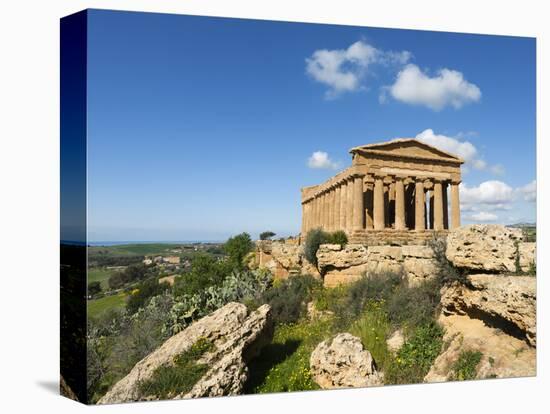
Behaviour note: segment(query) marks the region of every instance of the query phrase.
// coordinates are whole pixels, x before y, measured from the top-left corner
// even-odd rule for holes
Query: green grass
[[[365,349],[368,349],[375,361],[378,369],[383,369],[392,362],[392,355],[387,346],[386,340],[390,332],[390,324],[387,313],[383,302],[372,301],[368,303],[364,312],[351,326],[350,333],[360,338]]]
[[[89,247],[89,253],[91,255],[104,253],[116,256],[134,256],[157,255],[175,255],[170,250],[181,247],[181,244],[149,243],[151,244],[130,244],[111,246],[95,246]]]
[[[162,399],[173,397],[179,394],[184,394],[190,391],[197,382],[208,370],[208,366],[204,364],[198,364],[196,361],[200,359],[205,353],[213,349],[213,344],[202,337],[187,351],[176,356],[173,360],[173,364],[166,364],[159,367],[154,371],[152,377],[138,384],[138,388],[142,397],[153,396]]]
[[[98,281],[101,283],[102,290],[108,290],[108,280],[115,270],[100,267],[98,268],[92,268],[88,269],[88,283]]]
[[[116,309],[120,309],[124,307],[126,303],[126,295],[122,292],[115,295],[108,296],[98,299],[89,300],[87,304],[88,310],[88,316],[92,318],[96,318],[104,313],[109,310]]]
[[[301,391],[319,389],[318,385],[313,381],[310,371],[309,359],[312,351],[320,342],[331,335],[331,328],[330,321],[318,321],[312,322],[304,321],[290,325],[279,325],[275,328],[274,337],[272,343],[264,347],[260,355],[249,363],[250,378],[245,387],[245,393],[263,393]]]
[[[459,356],[458,360],[454,363],[452,368],[453,372],[451,379],[454,380],[471,380],[475,379],[477,372],[477,367],[481,359],[483,354],[478,351],[462,351]]]

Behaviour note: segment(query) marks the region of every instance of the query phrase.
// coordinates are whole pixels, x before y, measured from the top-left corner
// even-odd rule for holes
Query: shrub
[[[344,231],[336,231],[332,233],[328,233],[319,228],[308,231],[305,241],[304,253],[307,260],[316,267],[318,267],[317,257],[316,255],[320,245],[329,243],[334,244],[338,244],[343,247],[347,244],[348,240]]]
[[[93,281],[95,282],[90,282],[88,285],[88,295],[89,295],[93,296],[98,294],[101,293],[101,285],[99,281]]]
[[[242,233],[228,239],[224,245],[223,248],[225,252],[229,257],[229,261],[237,268],[243,268],[244,259],[248,253],[252,251],[254,247],[254,245],[249,234],[247,233]]]
[[[387,303],[389,320],[395,327],[400,326],[410,331],[421,325],[426,324],[433,320],[440,301],[440,288],[438,280],[431,280],[425,281],[416,286],[410,286],[404,279],[396,288],[392,295],[388,299]]]
[[[319,229],[313,229],[308,232],[306,237],[304,249],[304,253],[306,260],[316,267],[318,266],[317,256],[316,255],[320,245],[325,243],[326,237],[326,233]]]
[[[458,360],[452,365],[452,371],[451,380],[470,380],[475,379],[476,375],[477,367],[481,359],[483,354],[478,351],[462,351],[459,356]]]
[[[271,305],[273,320],[277,323],[293,323],[298,321],[298,319],[304,315],[306,311],[306,305],[312,298],[312,291],[320,286],[320,282],[309,275],[300,275],[288,278],[268,289],[262,297],[262,301]]]
[[[329,302],[328,308],[335,313],[339,320],[344,326],[359,316],[364,310],[368,302],[373,301],[386,301],[390,297],[397,286],[402,283],[403,275],[399,273],[385,272],[386,273],[374,274],[368,277],[364,276],[360,279],[342,288],[338,295],[332,298]]]
[[[163,292],[170,289],[170,285],[167,283],[158,283],[158,280],[156,278],[152,278],[145,281],[138,285],[136,289],[131,293],[126,304],[126,308],[130,314],[134,313],[140,308],[152,297],[158,295]]]
[[[364,311],[359,318],[351,326],[350,333],[360,338],[363,345],[372,355],[378,367],[384,369],[391,357],[391,355],[387,347],[386,339],[389,334],[390,325],[383,301],[374,301],[370,300],[367,304]]]
[[[327,233],[326,239],[326,243],[337,244],[338,244],[342,247],[343,247],[348,243],[348,239],[346,234],[343,230],[339,230],[331,233]]]
[[[138,382],[138,388],[142,397],[153,396],[163,399],[186,393],[190,391],[195,384],[208,370],[208,365],[196,363],[205,353],[213,349],[213,344],[202,337],[187,351],[174,357],[173,364],[165,364],[155,369],[150,379]]]
[[[260,232],[259,238],[260,236],[260,240],[268,240],[275,236],[277,234],[271,231],[266,231],[261,233]]]
[[[435,237],[428,242],[428,246],[432,248],[437,269],[436,270],[437,279],[440,285],[455,281],[463,284],[467,283],[467,276],[465,272],[459,269],[455,268],[446,256],[446,249],[447,243],[445,237]]]
[[[129,266],[121,272],[117,272],[110,276],[108,280],[109,287],[112,289],[118,289],[129,283],[131,283],[142,280],[146,278],[148,273],[146,267],[142,264],[129,265]]]
[[[212,256],[205,254],[198,254],[193,258],[190,271],[175,279],[174,292],[176,296],[190,295],[194,295],[207,288],[213,286],[219,286],[223,281],[231,272],[232,266],[226,261],[219,261]]]
[[[428,372],[435,359],[441,351],[443,340],[443,330],[436,322],[432,322],[416,328],[411,338],[407,340],[397,354],[392,364],[388,364],[385,373],[385,382],[388,384],[406,384],[423,382],[424,377]]]

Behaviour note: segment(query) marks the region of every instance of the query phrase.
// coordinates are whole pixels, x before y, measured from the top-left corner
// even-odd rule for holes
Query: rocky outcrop
[[[381,374],[377,372],[375,363],[369,351],[364,348],[359,338],[355,337],[348,333],[341,333],[333,338],[320,343],[311,354],[310,361],[311,374],[315,382],[323,389],[358,387],[378,386],[383,384]]]
[[[516,271],[517,244],[523,239],[523,234],[520,229],[510,228],[500,225],[471,225],[458,228],[449,233],[447,239],[446,257],[455,267],[478,271],[506,273],[504,272],[512,273]]]
[[[529,272],[535,267],[536,263],[536,242],[523,242],[519,244],[518,248],[519,256],[519,263],[520,267],[523,272]]]
[[[389,272],[404,273],[411,284],[417,284],[433,276],[436,271],[436,264],[433,251],[431,247],[423,245],[391,246],[366,246],[359,244],[349,244],[343,247],[336,244],[325,244],[320,246],[317,255],[319,266],[324,274],[324,286],[331,287],[343,283],[349,283],[356,280],[365,274],[369,275]]]
[[[174,391],[174,398],[185,398],[230,395],[240,394],[248,375],[247,361],[258,353],[261,346],[270,340],[272,331],[269,305],[264,305],[249,314],[245,305],[238,303],[230,303],[192,324],[188,328],[169,339],[155,351],[136,364],[129,374],[118,382],[98,403],[103,404],[136,401],[143,399],[154,400],[158,397],[140,395],[139,388],[140,382],[151,378],[156,369],[164,365],[171,365],[177,356],[189,350],[198,341],[203,339],[213,343],[212,349],[202,356],[198,362],[206,365],[210,368],[188,393],[182,394]]]
[[[485,321],[490,324],[517,336],[525,338],[530,345],[536,346],[536,278],[528,276],[509,276],[480,274],[468,276],[469,285],[465,285],[456,283],[442,289],[442,295],[441,299],[442,311],[445,315],[468,315]]]
[[[453,315],[447,316],[442,314],[438,321],[445,330],[443,339],[447,346],[434,362],[430,370],[423,380],[427,382],[441,382],[452,380],[454,375],[454,366],[463,351],[479,351],[482,355],[476,370],[476,379],[493,378],[522,377],[536,375],[536,349],[528,345],[525,341],[507,334],[499,329],[488,326],[481,320],[464,315]]]
[[[294,274],[309,274],[317,278],[322,278],[316,267],[311,264],[305,259],[302,245],[278,241],[265,240],[257,242],[255,256],[255,262],[249,267],[256,267],[265,268],[271,271],[275,279],[284,279]]]

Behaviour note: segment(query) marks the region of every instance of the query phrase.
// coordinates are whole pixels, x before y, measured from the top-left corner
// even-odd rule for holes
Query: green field
[[[170,250],[181,247],[183,245],[179,244],[152,243],[150,244],[130,244],[111,246],[93,246],[89,247],[89,255],[100,254],[108,254],[118,256],[134,256],[157,255],[171,255]]]
[[[90,268],[88,271],[88,284],[92,282],[99,281],[101,285],[102,290],[108,290],[108,278],[117,270],[102,268]]]
[[[87,306],[88,308],[88,316],[92,318],[98,317],[105,312],[112,309],[119,309],[125,307],[125,300],[126,296],[123,292],[115,295],[110,296],[106,296],[100,299],[88,300]]]

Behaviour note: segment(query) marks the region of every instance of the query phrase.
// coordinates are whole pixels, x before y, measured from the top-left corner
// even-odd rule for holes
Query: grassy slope
[[[104,268],[90,268],[88,271],[88,284],[95,281],[99,281],[103,290],[108,290],[108,280],[115,270],[111,270]]]
[[[118,256],[133,256],[137,255],[141,256],[150,255],[163,255],[174,254],[169,250],[182,246],[179,244],[150,243],[152,244],[131,244],[111,246],[93,246],[89,248],[89,254],[93,255],[102,252],[106,252],[111,255]]]
[[[92,318],[97,317],[108,310],[113,309],[123,308],[125,305],[125,300],[126,296],[123,292],[118,294],[104,297],[99,299],[89,300],[87,305],[88,307],[88,316]]]

